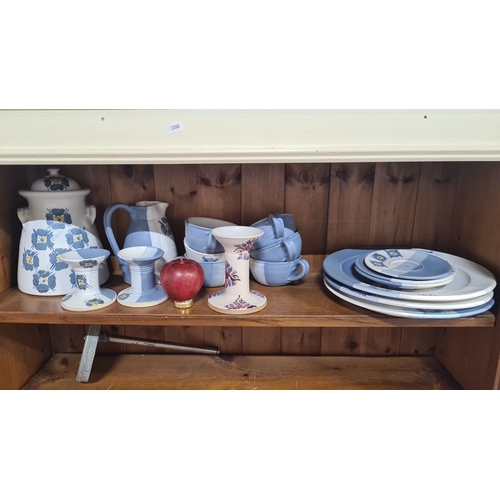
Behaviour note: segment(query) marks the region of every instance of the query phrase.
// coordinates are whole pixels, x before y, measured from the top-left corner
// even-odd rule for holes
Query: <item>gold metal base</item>
[[[190,300],[182,301],[174,301],[174,306],[178,308],[183,309],[189,308],[194,304],[194,300],[192,299],[188,299]]]

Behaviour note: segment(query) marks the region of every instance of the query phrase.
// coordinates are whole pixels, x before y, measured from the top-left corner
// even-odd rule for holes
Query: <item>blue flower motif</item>
[[[66,224],[72,224],[72,219],[68,209],[51,208],[53,209],[48,209],[46,216],[47,223],[54,229],[64,229]]]
[[[402,257],[402,255],[398,249],[388,249],[390,250],[386,250],[386,252],[388,256],[393,258],[398,257]]]
[[[85,301],[86,306],[91,307],[95,307],[99,305],[104,303],[104,301],[102,299],[98,298],[95,298]]]
[[[48,248],[53,248],[53,243],[51,240],[53,234],[51,230],[40,229],[34,230],[31,238],[32,246],[38,250],[45,250]]]
[[[68,264],[61,260],[60,255],[68,251],[69,250],[60,248],[58,249],[54,249],[49,256],[49,258],[51,265],[50,269],[52,270],[59,271],[63,269],[69,268]]]
[[[86,230],[82,228],[72,228],[66,235],[66,239],[68,244],[72,247],[78,249],[83,249],[89,244],[89,240],[88,235]]]
[[[24,249],[23,255],[22,258],[23,267],[25,270],[32,271],[37,268],[39,267],[39,261],[38,252],[35,252],[31,250]]]
[[[122,293],[118,295],[118,298],[121,300],[126,300],[130,295],[130,293]]]
[[[97,260],[85,260],[79,262],[79,265],[84,268],[92,268],[98,265],[98,264]]]
[[[83,274],[79,274],[77,275],[76,276],[76,286],[81,290],[85,290],[91,287],[87,280],[87,276]]]
[[[54,291],[56,287],[56,279],[55,275],[47,271],[40,270],[35,274],[33,276],[33,284],[37,291],[41,293],[46,293],[50,290]]]
[[[65,190],[69,188],[69,181],[67,178],[60,176],[50,176],[43,179],[44,184],[48,191],[61,191]]]
[[[72,269],[70,272],[70,277],[69,275],[70,282],[73,288],[76,288],[77,286],[77,277],[75,271]]]

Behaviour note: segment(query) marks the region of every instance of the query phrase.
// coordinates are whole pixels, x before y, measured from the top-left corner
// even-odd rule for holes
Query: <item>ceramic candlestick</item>
[[[104,249],[83,249],[64,253],[60,255],[60,259],[69,265],[71,269],[70,279],[75,291],[64,296],[61,301],[61,307],[71,311],[86,311],[98,309],[109,306],[116,301],[116,293],[112,290],[99,287],[99,270],[100,266],[106,259],[109,256],[110,252]]]
[[[117,257],[126,263],[130,271],[131,286],[122,291],[118,295],[118,302],[123,305],[129,307],[148,307],[156,305],[166,301],[168,297],[161,286],[156,284],[155,263],[162,258],[164,253],[162,249],[148,246],[136,246],[122,249],[118,252]]]
[[[209,307],[216,311],[227,314],[247,314],[259,311],[265,307],[267,303],[265,295],[249,288],[249,251],[252,246],[263,234],[262,229],[245,226],[226,226],[213,229],[212,233],[224,248],[225,256],[225,288],[211,294],[208,300]]]

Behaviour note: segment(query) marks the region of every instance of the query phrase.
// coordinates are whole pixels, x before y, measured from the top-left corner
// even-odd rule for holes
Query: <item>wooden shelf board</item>
[[[60,305],[61,297],[41,297],[29,295],[21,292],[16,288],[10,289],[0,295],[0,323],[70,324],[193,326],[310,327],[485,327],[494,326],[495,318],[491,311],[469,318],[433,320],[400,318],[374,313],[347,303],[333,296],[323,285],[321,273],[307,275],[305,279],[285,287],[267,287],[251,281],[251,287],[265,294],[269,304],[262,310],[252,314],[240,315],[221,314],[210,309],[207,303],[209,295],[218,288],[202,289],[195,300],[195,304],[189,309],[183,310],[175,308],[172,301],[168,300],[161,305],[145,308],[128,308],[117,303],[105,308],[94,311],[76,312],[63,310]],[[113,276],[109,283],[104,285],[118,292],[128,286],[117,276]]]
[[[402,390],[461,389],[459,385],[434,357],[374,357],[246,356],[166,355],[96,355],[89,383],[78,383],[75,379],[80,358],[79,354],[57,354],[22,388],[26,390],[103,390],[231,390],[238,389],[285,390],[384,389]]]

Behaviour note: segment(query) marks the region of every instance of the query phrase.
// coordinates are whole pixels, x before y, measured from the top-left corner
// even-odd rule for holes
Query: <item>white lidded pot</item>
[[[60,174],[58,168],[48,168],[48,175],[34,182],[29,190],[20,190],[19,194],[28,201],[28,207],[18,208],[17,215],[23,226],[20,242],[18,268],[18,288],[26,294],[45,296],[64,295],[76,289],[76,275],[67,263],[60,259],[60,255],[66,252],[91,248],[103,248],[94,222],[96,217],[96,206],[86,204],[85,198],[90,193],[90,189],[82,189],[76,181]],[[106,260],[99,267],[99,283],[102,284],[109,279],[109,270]]]

